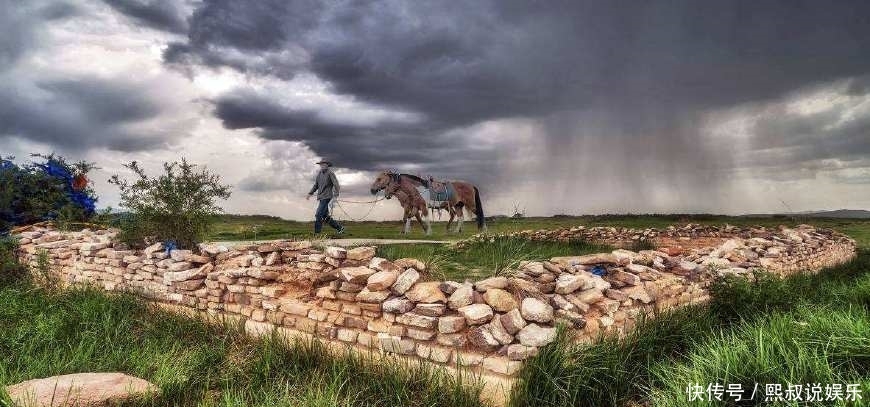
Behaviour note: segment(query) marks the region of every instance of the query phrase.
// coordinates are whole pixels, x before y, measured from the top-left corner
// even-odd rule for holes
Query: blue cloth
[[[332,218],[329,214],[329,204],[332,199],[323,199],[319,201],[315,216],[314,233],[320,233],[322,229],[323,222],[325,221],[333,228],[337,230],[341,230],[341,225]]]
[[[607,274],[607,270],[603,266],[597,265],[595,266],[594,266],[590,272],[595,275],[602,276],[608,275]]]

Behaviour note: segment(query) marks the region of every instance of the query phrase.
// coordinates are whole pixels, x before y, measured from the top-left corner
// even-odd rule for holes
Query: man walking
[[[314,184],[308,194],[306,199],[310,199],[317,192],[318,205],[315,216],[314,233],[321,233],[324,220],[340,234],[344,233],[344,227],[339,224],[329,215],[329,204],[332,199],[337,199],[339,194],[340,188],[337,178],[331,168],[333,163],[322,159],[318,164],[320,168],[315,177]]]

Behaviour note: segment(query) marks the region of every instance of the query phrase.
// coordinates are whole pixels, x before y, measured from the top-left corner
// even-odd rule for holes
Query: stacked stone
[[[590,341],[603,334],[623,334],[633,328],[639,314],[708,300],[707,285],[721,275],[743,275],[754,269],[767,269],[785,274],[801,270],[815,270],[847,261],[855,255],[854,241],[832,231],[804,225],[791,229],[686,226],[655,230],[634,230],[622,228],[574,228],[516,233],[527,238],[632,240],[660,237],[683,239],[715,237],[716,246],[686,249],[669,247],[635,252],[619,248],[610,252],[521,263],[518,269],[477,282],[427,281],[425,264],[415,259],[389,260],[377,257],[375,247],[314,249],[310,242],[283,241],[229,248],[215,245],[200,245],[198,253],[188,250],[166,250],[161,243],[136,252],[114,242],[115,231],[60,232],[43,228],[19,234],[22,259],[33,264],[39,252],[45,250],[54,269],[72,283],[94,283],[108,290],[129,290],[149,298],[216,313],[238,314],[255,323],[286,327],[350,345],[420,358],[434,362],[474,367],[509,376],[519,370],[521,362],[555,339],[557,324],[565,324],[577,341]]]

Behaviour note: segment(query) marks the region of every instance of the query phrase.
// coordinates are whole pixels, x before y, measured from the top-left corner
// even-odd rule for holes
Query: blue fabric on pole
[[[164,242],[163,243],[165,249],[165,253],[168,255],[170,254],[172,250],[176,250],[178,248],[176,242],[172,240],[168,240]]]
[[[590,272],[595,275],[602,276],[608,275],[607,274],[607,269],[600,265],[595,265]]]

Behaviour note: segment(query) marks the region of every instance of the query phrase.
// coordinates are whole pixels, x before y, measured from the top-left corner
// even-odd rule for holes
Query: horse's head
[[[393,178],[392,174],[386,171],[382,171],[376,178],[371,186],[370,190],[373,196],[379,192],[379,191],[383,190],[392,182]]]

